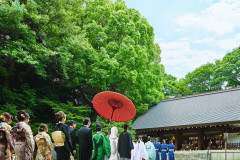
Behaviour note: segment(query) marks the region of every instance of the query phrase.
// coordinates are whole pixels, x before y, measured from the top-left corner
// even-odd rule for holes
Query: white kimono
[[[131,150],[131,160],[134,160],[134,153],[135,145],[137,145],[133,142],[134,149]]]
[[[146,160],[148,159],[148,155],[146,150],[145,147],[144,143],[141,141],[134,144],[133,156],[130,158],[133,160],[140,160],[144,159]]]
[[[111,133],[109,139],[110,139],[111,153],[111,158],[110,156],[109,160],[118,160],[120,159],[119,156],[117,148],[118,140],[118,136],[117,138],[118,131],[117,127],[112,127],[111,129]]]
[[[156,153],[155,148],[152,142],[148,141],[149,142],[145,143],[145,147],[148,155],[148,160],[155,160],[156,156]]]

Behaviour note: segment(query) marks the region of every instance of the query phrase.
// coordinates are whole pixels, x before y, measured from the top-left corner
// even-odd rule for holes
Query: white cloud
[[[200,14],[186,14],[178,18],[176,21],[182,28],[183,30],[191,27],[203,29],[204,31],[216,33],[216,34],[221,35],[228,33],[230,33],[234,31],[234,29],[240,27],[240,0],[221,0],[220,2],[214,3],[209,7],[201,12]],[[180,30],[182,29],[177,29]]]
[[[209,62],[211,63],[215,61],[216,59],[220,59],[224,57],[227,52],[231,52],[236,47],[240,46],[240,33],[230,38],[217,40],[212,38],[206,38],[198,40],[192,40],[189,38],[182,38],[176,41],[170,42],[160,42],[159,44],[161,48],[162,52],[161,54],[162,60],[162,62],[166,69],[166,72],[175,76],[179,78],[183,78],[186,73],[192,71],[198,67]],[[205,49],[195,48],[191,45],[197,43],[202,44],[206,47],[203,48],[210,48],[209,46],[214,47],[211,49]]]
[[[155,38],[154,41],[156,43],[163,40],[164,39],[159,38]]]
[[[188,73],[186,72],[191,72],[202,65],[213,62],[217,59],[223,58],[227,52],[231,52],[236,47],[240,46],[240,35],[239,31],[240,27],[240,0],[221,0],[218,2],[210,0],[203,0],[209,2],[209,7],[203,10],[197,14],[186,14],[179,17],[176,21],[178,25],[174,31],[175,32],[184,32],[179,34],[180,36],[184,34],[184,37],[179,37],[173,41],[167,42],[163,40],[157,42],[160,46],[162,51],[161,56],[163,65],[165,66],[166,72],[175,76],[178,78],[182,78]],[[206,32],[208,34],[194,34],[193,29],[197,29],[196,31],[200,33]]]
[[[206,2],[211,3],[215,0],[200,0],[204,2]]]
[[[210,38],[206,38],[198,40],[195,40],[194,43],[200,43],[212,46],[221,48],[225,50],[226,51],[230,51],[239,46],[240,46],[240,34],[237,34],[233,36],[234,37],[223,39],[218,40],[216,39]]]
[[[178,28],[173,30],[176,32],[184,32],[186,30],[183,28]]]
[[[166,72],[173,75],[178,77],[179,78],[183,78],[183,77],[187,72],[191,72],[192,71],[198,67],[209,62],[214,62],[214,60],[218,58],[222,58],[225,54],[225,53],[220,54],[213,50],[207,50],[209,49],[201,50],[194,48],[192,48],[190,42],[188,41],[174,41],[176,42],[161,43],[159,44],[162,50],[162,55],[161,53],[162,61],[162,62],[166,69]]]

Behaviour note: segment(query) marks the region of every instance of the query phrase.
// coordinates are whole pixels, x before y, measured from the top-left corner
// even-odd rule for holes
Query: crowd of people
[[[138,140],[135,144],[133,141],[134,147],[134,148],[131,153],[132,154],[131,159],[132,160],[167,160],[167,153],[168,155],[168,160],[175,160],[174,154],[175,150],[175,146],[173,143],[173,141],[170,141],[170,145],[166,144],[166,140],[164,138],[162,144],[159,143],[157,138],[155,138],[155,142],[153,143],[151,142],[151,138],[149,135],[147,138],[148,141],[144,144],[142,137],[143,138],[141,135],[138,138]]]
[[[172,143],[168,146],[164,139],[161,145],[156,138],[154,143],[150,142],[152,138],[148,137],[148,142],[144,144],[140,135],[138,140],[135,144],[134,139],[128,131],[129,127],[127,123],[123,125],[124,131],[118,136],[118,127],[111,127],[111,133],[105,132],[102,131],[102,125],[100,120],[96,120],[96,134],[92,135],[92,131],[90,128],[91,124],[91,120],[87,117],[83,119],[83,126],[78,131],[77,137],[75,132],[76,126],[76,122],[73,120],[69,121],[69,126],[65,124],[66,120],[66,114],[61,111],[57,112],[55,115],[58,122],[52,135],[53,143],[48,133],[48,126],[45,124],[40,124],[38,130],[38,134],[34,137],[30,126],[28,125],[30,118],[29,114],[22,110],[17,113],[16,120],[18,121],[17,126],[11,127],[13,116],[6,112],[2,113],[0,117],[0,160],[30,160],[34,157],[37,160],[52,160],[54,150],[56,151],[56,160],[73,160],[77,152],[78,153],[78,159],[81,160],[156,160],[160,160],[159,153],[161,153],[161,160],[167,160],[167,152],[169,156],[169,160],[174,160],[174,155],[175,147]],[[35,156],[34,156],[35,144],[37,147],[37,151]],[[79,150],[77,151],[76,144],[79,144]]]

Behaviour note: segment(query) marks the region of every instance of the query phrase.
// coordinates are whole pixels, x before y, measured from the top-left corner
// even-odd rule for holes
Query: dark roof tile
[[[161,128],[166,128],[184,126],[188,126],[204,124],[210,124],[235,121],[240,121],[240,88],[235,88],[231,89],[200,94],[170,99],[163,100],[157,105],[148,110],[147,112],[138,118],[136,120],[133,124],[132,128],[135,129]]]

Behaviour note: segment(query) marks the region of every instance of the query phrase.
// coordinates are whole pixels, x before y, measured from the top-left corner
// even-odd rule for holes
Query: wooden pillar
[[[230,132],[231,129],[229,124],[227,124],[225,132],[227,133],[231,133]],[[228,141],[226,138],[225,143],[225,149],[228,149],[227,142],[228,144],[227,140]]]
[[[204,133],[202,129],[198,129],[198,150],[203,150],[204,148]]]
[[[176,150],[180,150],[182,147],[182,137],[183,137],[181,132],[177,130],[175,132],[175,146]]]
[[[220,134],[218,138],[219,138],[219,143],[218,147],[220,150],[221,146],[221,139]]]
[[[164,132],[162,131],[160,131],[159,137],[159,141],[161,144],[163,140],[163,136]]]
[[[155,138],[157,138],[157,131],[155,129]]]

